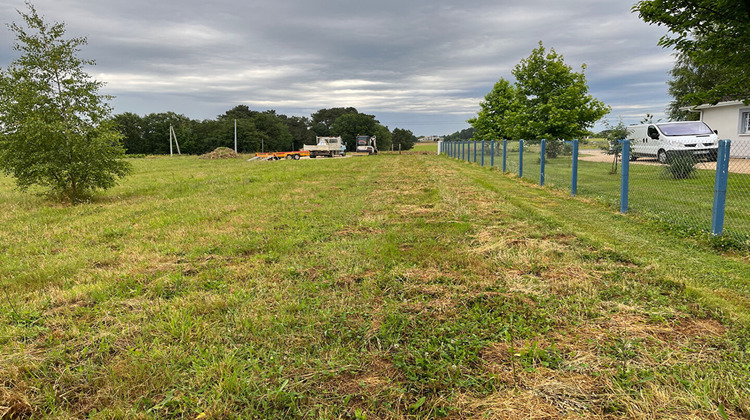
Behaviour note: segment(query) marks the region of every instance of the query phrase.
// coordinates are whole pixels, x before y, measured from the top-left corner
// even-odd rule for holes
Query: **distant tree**
[[[169,139],[169,126],[172,125],[178,140],[180,146],[181,152],[188,154],[196,153],[200,149],[193,145],[195,141],[192,130],[193,126],[191,119],[184,115],[171,112],[164,113],[152,113],[147,115],[142,118],[142,131],[143,147],[147,154],[168,154],[170,150]],[[228,144],[222,144],[222,146],[228,147]],[[175,148],[173,153],[178,153]]]
[[[336,108],[322,109],[316,112],[311,115],[312,123],[312,130],[315,132],[316,136],[329,136],[333,135],[332,129],[334,124],[338,118],[346,114],[358,114],[358,111],[352,107],[345,108]]]
[[[274,114],[268,113],[257,113],[251,120],[260,137],[262,137],[264,151],[289,151],[293,146],[293,138],[289,131],[288,127]]]
[[[443,140],[450,141],[466,140],[474,138],[477,130],[473,127],[469,127],[469,128],[462,130],[456,132],[445,136]]]
[[[563,57],[552,48],[548,53],[540,40],[539,47],[533,50],[530,56],[519,63],[512,72],[517,81],[515,86],[518,92],[517,112],[513,112],[513,122],[516,128],[513,133],[515,137],[533,140],[548,139],[546,151],[548,157],[554,158],[561,152],[563,143],[555,140],[571,139],[585,136],[591,126],[609,112],[609,108],[600,101],[588,94],[588,87],[584,73],[585,65],[581,66],[581,72],[575,72],[563,62]]]
[[[392,140],[392,134],[387,126],[384,126],[378,123],[375,128],[374,134],[376,137],[377,146],[378,150],[385,151],[390,150],[393,143]]]
[[[620,119],[616,125],[611,125],[608,121],[604,121],[604,125],[608,128],[604,131],[607,141],[608,139],[606,152],[613,155],[613,162],[610,170],[610,174],[614,174],[617,173],[618,161],[622,152],[622,141],[628,137],[627,127],[621,119]]]
[[[122,136],[122,144],[127,154],[146,154],[150,152],[145,147],[144,141],[142,135],[143,133],[142,120],[140,116],[134,113],[126,112],[127,113],[118,114],[113,117],[114,126],[118,129]]]
[[[366,135],[370,136],[375,135],[376,129],[378,122],[373,115],[357,113],[347,113],[338,117],[331,128],[330,133],[334,136],[341,136],[346,145],[348,150],[355,150],[356,146],[356,135]]]
[[[107,103],[108,97],[97,93],[104,83],[93,80],[83,69],[95,62],[76,57],[81,47],[87,43],[86,38],[64,39],[65,27],[63,23],[46,24],[31,3],[26,3],[29,10],[25,13],[19,11],[26,27],[14,23],[9,26],[16,36],[14,47],[22,55],[0,73],[0,170],[15,178],[18,188],[25,190],[34,185],[42,186],[55,195],[71,202],[79,202],[98,189],[108,189],[130,172],[130,164],[122,160],[125,151],[120,143],[121,137],[110,118],[111,109]]]
[[[247,118],[251,118],[259,112],[250,109],[247,105],[242,104],[236,106],[222,114],[217,117],[218,120],[230,120]]]
[[[677,52],[696,66],[707,66],[706,69],[719,71],[723,76],[717,83],[706,90],[698,90],[684,97],[685,102],[695,105],[706,103],[715,103],[729,98],[750,101],[750,47],[750,0],[643,0],[635,4],[633,8],[645,22],[666,27],[671,33],[662,37],[658,44],[664,47],[674,48]]]
[[[406,150],[413,149],[416,138],[410,130],[395,128],[393,131],[393,141],[394,149]]]
[[[519,110],[519,96],[517,88],[506,80],[501,78],[494,86],[492,90],[485,96],[485,100],[480,103],[480,110],[477,116],[468,120],[468,122],[476,131],[474,135],[474,139],[489,140],[497,140],[513,138],[513,132],[516,126],[514,119]]]
[[[305,117],[278,115],[279,120],[286,125],[288,130],[292,137],[293,145],[293,150],[301,149],[304,144],[315,144],[315,134],[311,128],[312,123],[310,119]]]

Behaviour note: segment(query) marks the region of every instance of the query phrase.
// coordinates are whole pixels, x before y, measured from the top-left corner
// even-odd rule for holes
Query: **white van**
[[[633,125],[628,127],[628,138],[631,143],[631,161],[641,157],[654,157],[662,164],[670,162],[674,156],[683,155],[691,155],[697,158],[716,161],[718,146],[718,133],[701,121],[687,121],[683,122],[671,122]]]

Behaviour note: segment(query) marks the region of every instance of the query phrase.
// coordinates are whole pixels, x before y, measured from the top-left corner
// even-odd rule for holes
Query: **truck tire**
[[[298,154],[294,154],[293,156],[292,154],[292,159],[297,160],[298,160],[300,159],[300,155]]]
[[[657,152],[657,158],[658,162],[662,164],[666,164],[669,162],[669,158],[667,153],[665,150],[661,149]]]
[[[285,157],[285,159],[293,159],[293,155],[287,154]]]
[[[346,156],[346,152],[344,151],[342,151],[341,154],[342,157]]]
[[[316,155],[311,153],[310,155],[310,159],[311,158],[313,159],[317,157]]]

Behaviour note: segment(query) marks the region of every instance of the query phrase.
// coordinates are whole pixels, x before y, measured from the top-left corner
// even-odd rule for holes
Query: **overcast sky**
[[[512,80],[511,69],[541,42],[563,55],[566,63],[578,71],[584,62],[591,94],[612,107],[609,121],[636,122],[648,113],[661,117],[669,100],[666,83],[674,61],[670,51],[655,45],[666,30],[643,23],[630,10],[635,0],[460,0],[278,0],[272,1],[184,0],[34,0],[35,6],[47,21],[65,21],[68,37],[86,35],[89,41],[80,56],[97,60],[88,73],[107,84],[103,92],[116,96],[112,103],[115,113],[132,112],[139,114],[172,111],[197,119],[213,118],[240,103],[256,110],[274,109],[288,115],[308,116],[320,108],[352,106],[365,113],[374,114],[384,126],[410,129],[417,135],[443,135],[468,127],[466,120],[476,114],[480,101],[500,77]],[[4,67],[18,55],[12,49],[13,35],[7,28],[0,29],[0,66]],[[20,21],[16,9],[26,10],[22,0],[0,0],[0,22]]]

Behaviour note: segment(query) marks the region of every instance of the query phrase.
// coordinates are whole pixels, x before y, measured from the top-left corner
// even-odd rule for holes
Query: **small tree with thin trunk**
[[[26,26],[14,23],[9,26],[16,36],[14,49],[22,54],[0,73],[0,169],[14,178],[18,187],[24,191],[35,185],[40,186],[59,198],[75,203],[87,199],[96,189],[106,189],[115,185],[118,179],[128,174],[131,167],[123,158],[124,150],[120,142],[121,138],[110,117],[111,109],[107,102],[111,97],[97,93],[104,83],[93,80],[84,70],[85,65],[94,65],[94,61],[77,58],[77,54],[86,42],[85,38],[64,39],[65,27],[62,23],[46,24],[31,3],[27,3],[28,13],[19,12]]]

